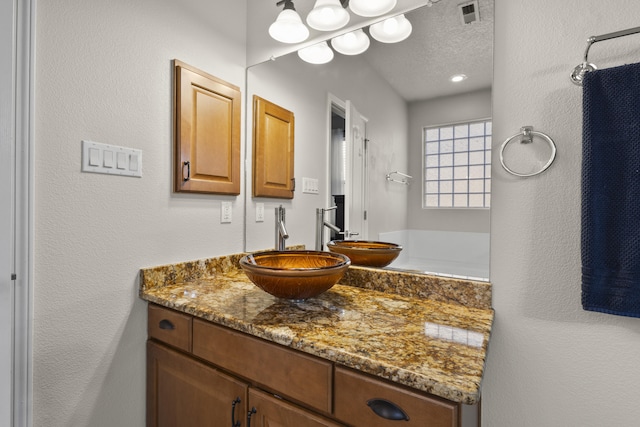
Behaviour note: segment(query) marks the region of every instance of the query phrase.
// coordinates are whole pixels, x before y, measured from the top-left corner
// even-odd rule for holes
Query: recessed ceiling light
[[[450,81],[455,82],[459,82],[463,81],[467,79],[467,76],[464,74],[455,74],[457,75],[453,75],[450,79]]]

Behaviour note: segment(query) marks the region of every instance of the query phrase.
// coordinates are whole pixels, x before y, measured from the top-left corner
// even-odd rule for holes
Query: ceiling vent
[[[463,25],[469,24],[480,21],[478,4],[477,0],[472,1],[468,2],[458,5],[458,8],[461,19]]]

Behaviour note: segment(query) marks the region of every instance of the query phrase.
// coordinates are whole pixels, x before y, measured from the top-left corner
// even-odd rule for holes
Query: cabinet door
[[[281,399],[255,389],[249,389],[249,419],[247,423],[248,427],[338,427],[343,426],[332,421],[293,405]]]
[[[173,426],[188,427],[229,427],[233,425],[232,416],[237,426],[245,426],[247,410],[247,385],[185,355],[148,340],[147,345],[147,427]],[[240,398],[239,404],[233,402]]]
[[[293,113],[254,94],[253,162],[253,197],[269,197],[290,199],[294,197],[295,184],[294,179],[294,140],[295,122]]]
[[[176,60],[175,65],[176,92],[175,97],[175,131],[175,192],[195,192],[238,195],[240,191],[240,132],[241,94],[239,88],[195,68]]]

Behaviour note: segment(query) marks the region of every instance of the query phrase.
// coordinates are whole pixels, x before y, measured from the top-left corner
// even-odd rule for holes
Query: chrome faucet
[[[285,240],[289,238],[289,235],[286,229],[285,224],[285,208],[281,205],[275,209],[275,250],[280,251],[284,251],[286,248],[285,244]]]
[[[324,250],[324,228],[325,226],[330,229],[336,233],[341,234],[343,233],[340,228],[329,222],[325,220],[324,216],[325,212],[335,210],[337,209],[337,206],[333,206],[333,207],[325,209],[321,208],[316,208],[316,245],[315,249],[318,251]]]

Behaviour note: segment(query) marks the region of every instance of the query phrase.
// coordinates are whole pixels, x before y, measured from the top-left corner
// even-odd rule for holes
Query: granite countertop
[[[170,308],[370,374],[456,402],[474,404],[479,401],[481,384],[494,313],[490,307],[491,283],[439,278],[415,274],[383,271],[352,266],[341,281],[325,293],[300,303],[275,298],[255,286],[237,266],[242,253],[228,256],[143,269],[140,276],[140,298]]]

